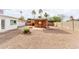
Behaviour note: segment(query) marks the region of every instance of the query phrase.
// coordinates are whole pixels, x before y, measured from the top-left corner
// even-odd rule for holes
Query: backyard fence
[[[25,22],[18,22],[18,26],[20,27],[21,26],[25,26]]]
[[[73,22],[71,21],[67,22],[56,22],[55,25],[56,26],[60,28],[69,29],[67,30],[72,30],[73,32],[73,30],[74,29],[74,31],[78,31],[79,31],[79,21],[74,21],[74,27],[74,28],[73,29],[73,25]]]

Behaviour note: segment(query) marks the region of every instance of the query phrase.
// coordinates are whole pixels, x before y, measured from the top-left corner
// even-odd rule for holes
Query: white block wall
[[[73,28],[72,21],[68,21],[70,22],[56,22],[57,26],[57,27],[64,28],[69,30],[73,30]],[[79,31],[79,21],[74,21],[74,31]]]
[[[6,17],[1,17],[0,15],[0,32],[4,32],[8,30],[16,29],[17,28],[17,24],[13,25],[10,25],[10,20],[16,20],[17,20],[17,19]],[[1,29],[1,19],[5,19],[5,29]],[[16,21],[16,22],[17,22],[18,21]]]

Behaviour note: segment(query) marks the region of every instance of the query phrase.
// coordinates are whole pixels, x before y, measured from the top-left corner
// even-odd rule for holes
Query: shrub
[[[30,32],[30,31],[29,27],[24,27],[23,29],[24,33],[26,33]]]
[[[61,22],[62,21],[61,17],[57,16],[54,16],[49,19],[52,20],[54,22]]]

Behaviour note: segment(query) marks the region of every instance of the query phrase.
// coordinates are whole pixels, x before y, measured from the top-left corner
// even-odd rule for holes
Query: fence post
[[[70,16],[72,23],[72,29],[74,32],[74,20],[73,16]]]

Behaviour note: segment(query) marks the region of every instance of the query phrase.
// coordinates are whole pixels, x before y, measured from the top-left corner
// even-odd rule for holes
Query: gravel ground
[[[58,28],[48,28],[50,29],[45,29],[39,30],[35,29],[31,29],[31,34],[23,34],[22,31],[19,30],[11,31],[5,34],[0,34],[0,48],[1,48],[4,49],[2,48],[11,49],[53,49],[51,48],[56,49],[71,49],[75,48],[73,49],[79,48],[79,32],[71,32],[64,29],[65,30],[62,30]]]

